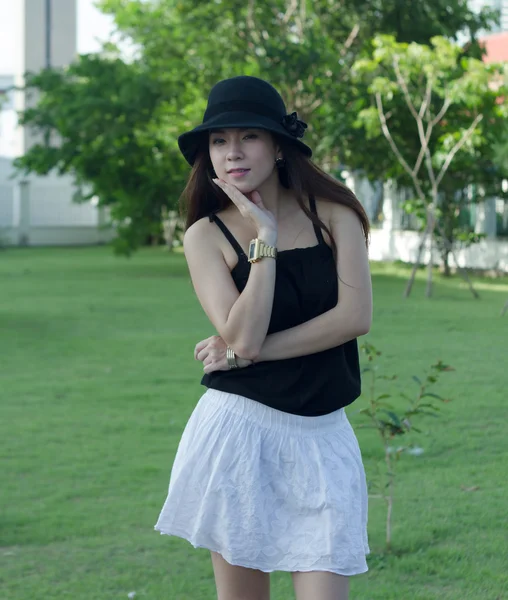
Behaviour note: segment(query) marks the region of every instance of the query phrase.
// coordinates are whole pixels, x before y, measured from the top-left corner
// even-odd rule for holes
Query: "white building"
[[[71,200],[76,191],[72,178],[53,175],[11,179],[14,172],[12,165],[13,159],[24,154],[38,140],[28,129],[17,126],[17,112],[26,109],[36,99],[29,99],[24,93],[10,89],[13,85],[23,87],[25,71],[37,72],[47,66],[61,67],[69,64],[76,57],[78,29],[77,24],[78,6],[76,0],[17,0],[11,3],[0,3],[0,95],[3,101],[0,106],[0,243],[27,245],[63,245],[97,243],[111,238],[111,233],[98,228],[104,217],[91,203],[78,205]],[[90,4],[89,0],[79,0],[83,5]]]

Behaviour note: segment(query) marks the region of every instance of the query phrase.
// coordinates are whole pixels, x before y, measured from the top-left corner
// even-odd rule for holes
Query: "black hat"
[[[218,82],[212,89],[209,95],[207,107],[203,119],[203,123],[192,130],[181,135],[178,139],[179,148],[189,164],[194,163],[203,133],[213,129],[235,128],[239,127],[264,129],[273,132],[290,140],[305,154],[310,157],[313,153],[310,148],[298,139],[303,137],[307,124],[297,118],[296,111],[287,116],[283,99],[274,87],[267,82],[256,77],[244,76],[238,76]]]

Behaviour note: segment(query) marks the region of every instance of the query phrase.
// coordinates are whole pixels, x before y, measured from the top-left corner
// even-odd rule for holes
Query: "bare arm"
[[[253,353],[249,355],[257,362],[287,359],[320,352],[343,344],[369,331],[372,318],[372,292],[367,251],[359,219],[353,211],[344,207],[334,205],[331,210],[330,227],[338,248],[339,299],[337,306],[323,314],[298,326],[267,336],[257,355]],[[226,344],[222,337],[214,335],[198,343],[194,353],[195,358],[203,362],[205,373],[229,369],[225,356]],[[242,358],[237,361],[241,367],[248,367],[252,362],[249,357],[239,354]]]
[[[313,319],[290,329],[267,336],[259,353],[255,358],[255,362],[285,359],[316,353],[341,345],[369,331],[372,319],[372,290],[367,251],[361,226],[359,219],[351,209],[334,204],[330,220],[331,230],[337,244],[338,254],[337,272],[340,277],[339,286],[339,300],[336,307]]]
[[[216,330],[226,343],[232,347],[236,354],[248,359],[258,355],[267,333],[273,304],[276,266],[275,260],[267,258],[252,265],[248,281],[241,295],[237,290],[217,239],[217,229],[204,218],[192,225],[187,231],[184,238],[184,250],[194,288],[201,305]],[[260,238],[270,245],[276,245],[277,236],[275,219],[264,207],[258,193],[256,200],[250,201],[231,186],[228,193],[246,219],[254,212],[253,221]]]

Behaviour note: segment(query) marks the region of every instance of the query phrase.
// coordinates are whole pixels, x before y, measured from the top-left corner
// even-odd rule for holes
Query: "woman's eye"
[[[247,134],[245,137],[245,139],[255,139],[259,136],[256,134]]]
[[[215,139],[214,139],[212,143],[215,145],[217,145],[225,141],[221,138],[217,138]]]

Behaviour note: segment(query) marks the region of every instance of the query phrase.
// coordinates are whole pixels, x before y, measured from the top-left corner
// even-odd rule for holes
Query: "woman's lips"
[[[250,171],[250,169],[247,169],[243,170],[239,170],[231,171],[227,174],[230,176],[234,178],[240,178],[246,176]]]

